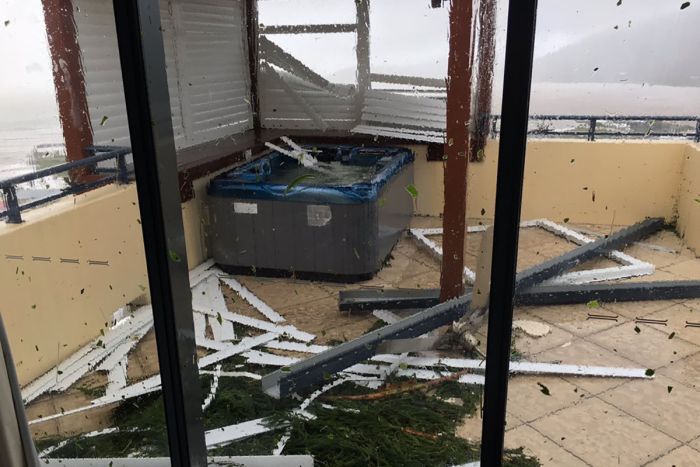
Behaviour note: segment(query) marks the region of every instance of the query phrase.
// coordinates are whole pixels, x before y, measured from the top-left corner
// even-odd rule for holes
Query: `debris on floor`
[[[191,272],[195,329],[199,355],[200,378],[205,427],[210,454],[228,456],[309,454],[319,463],[335,465],[347,457],[360,456],[367,465],[391,458],[400,464],[461,465],[478,459],[478,444],[458,437],[457,428],[465,417],[479,410],[483,380],[484,360],[456,356],[401,354],[375,355],[336,374],[324,374],[323,383],[298,394],[298,398],[273,399],[262,391],[260,380],[274,369],[284,369],[333,348],[303,325],[304,321],[294,316],[257,295],[247,280],[232,278],[207,263]],[[126,379],[128,357],[153,325],[149,307],[143,307],[126,316],[99,338],[23,389],[25,400],[42,402],[49,394],[65,390],[93,371],[108,375],[104,394],[96,394],[89,405],[43,414],[30,422],[35,427],[66,417],[87,413],[100,407],[115,407],[110,428],[71,436],[50,437],[38,443],[46,457],[160,456],[167,452],[159,374],[137,381]],[[615,367],[553,363],[545,362],[511,361],[511,374],[579,376],[649,380],[656,376],[646,368]],[[536,339],[551,339],[553,327],[539,320],[523,319],[512,322],[522,335]],[[537,460],[518,451],[509,451],[507,465],[539,465]],[[391,325],[405,318],[405,313],[373,309],[374,317]],[[583,268],[575,278],[591,276]],[[624,264],[625,256],[610,255]],[[537,227],[549,225],[541,220]]]
[[[528,320],[513,320],[513,329],[521,331],[527,335],[536,338],[545,336],[551,332],[551,327],[544,323],[536,321]]]

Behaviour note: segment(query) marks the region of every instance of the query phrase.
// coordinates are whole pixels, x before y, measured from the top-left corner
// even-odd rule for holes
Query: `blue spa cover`
[[[289,182],[283,183],[275,181],[277,172],[298,166],[298,162],[278,152],[274,151],[218,176],[209,183],[208,192],[210,196],[257,200],[274,200],[320,204],[356,204],[369,202],[376,200],[381,189],[389,180],[405,166],[414,162],[414,155],[409,149],[393,147],[355,147],[347,145],[305,145],[304,148],[312,152],[320,161],[338,163],[345,165],[369,168],[368,172],[375,171],[370,180],[349,180],[341,183],[325,184],[312,177],[301,176]]]

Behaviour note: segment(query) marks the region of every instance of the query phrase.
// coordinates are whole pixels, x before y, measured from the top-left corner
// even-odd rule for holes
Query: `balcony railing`
[[[700,116],[652,116],[604,115],[531,115],[529,119],[530,123],[528,134],[543,137],[578,137],[593,141],[599,138],[670,138],[690,139],[696,142],[700,142]],[[491,137],[497,136],[500,130],[499,126],[500,116],[496,115],[491,118]],[[556,128],[557,124],[568,121],[574,123],[574,128]],[[629,131],[617,129],[614,126],[627,125],[630,129]]]
[[[86,150],[93,155],[80,160],[69,162],[4,180],[0,182],[0,189],[4,198],[5,210],[0,213],[0,218],[5,217],[7,223],[17,224],[22,222],[21,211],[42,205],[69,195],[83,192],[115,182],[124,184],[129,182],[129,171],[126,158],[131,152],[131,148],[108,146],[93,146]],[[21,204],[17,195],[17,185],[37,180],[62,173],[86,168],[91,169],[100,177],[89,182],[75,183],[57,193]],[[116,160],[116,168],[108,168],[98,167],[98,163],[110,160]]]

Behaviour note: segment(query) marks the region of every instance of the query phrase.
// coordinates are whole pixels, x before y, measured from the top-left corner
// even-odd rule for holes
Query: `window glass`
[[[694,436],[691,419],[696,415],[685,407],[698,397],[692,378],[698,335],[691,325],[698,301],[686,290],[668,296],[666,286],[698,278],[698,260],[692,225],[697,214],[695,168],[697,160],[696,127],[700,99],[694,65],[685,58],[686,44],[696,37],[697,8],[685,2],[581,2],[577,5],[548,1],[539,2],[530,112],[532,116],[528,135],[518,262],[520,274],[546,261],[557,262],[565,253],[582,252],[593,245],[607,246],[536,287],[553,293],[538,297],[524,290],[514,314],[511,373],[507,408],[506,447],[525,445],[525,452],[536,455],[544,465],[595,465],[692,464],[698,453],[676,444]],[[529,374],[516,374],[525,365]],[[509,102],[500,103],[504,113]]]
[[[175,307],[164,310],[166,322],[177,322],[180,359],[198,365],[184,398],[199,405],[207,453],[241,465],[260,465],[247,456],[299,456],[263,459],[274,465],[471,465],[480,458],[484,409],[484,363],[499,357],[487,354],[492,253],[507,246],[493,241],[499,149],[506,141],[500,119],[515,103],[503,100],[508,1],[480,0],[470,9],[465,2],[373,0],[161,0],[157,6],[161,33],[147,48],[165,68],[147,77],[153,114],[171,116],[151,125],[164,137],[158,146],[160,185],[140,187],[142,193],[164,190],[162,201],[175,215],[156,227],[185,245],[176,251],[164,245],[144,246],[140,205],[153,200],[138,197],[113,5],[109,0],[77,0],[66,10],[63,2],[5,0],[0,5],[0,102],[0,188],[3,193],[0,244],[5,323],[33,439],[41,459],[119,458],[168,457],[168,438],[159,369],[167,361],[160,362],[145,258],[159,252],[175,271],[189,269],[187,284],[173,273]],[[698,294],[700,233],[699,73],[692,53],[698,16],[694,2],[600,1],[573,4],[539,1],[530,102],[524,183],[517,255],[518,287],[512,326],[504,466],[690,464],[699,456],[695,380],[700,339]]]

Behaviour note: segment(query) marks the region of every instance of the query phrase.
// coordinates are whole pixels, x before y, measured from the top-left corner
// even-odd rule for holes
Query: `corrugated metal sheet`
[[[160,0],[161,17],[171,109],[176,148],[187,147],[245,131],[253,126],[249,97],[248,66],[244,28],[244,16],[242,0]],[[112,0],[75,0],[75,15],[84,69],[90,118],[93,128],[95,144],[129,145],[128,127],[112,4]]]

